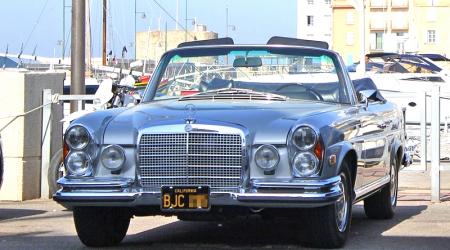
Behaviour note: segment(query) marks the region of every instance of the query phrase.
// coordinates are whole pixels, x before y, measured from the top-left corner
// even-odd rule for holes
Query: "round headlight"
[[[319,161],[318,159],[313,153],[309,152],[300,152],[294,157],[293,164],[293,168],[294,176],[301,177],[311,176],[312,175],[316,173],[319,165]]]
[[[270,171],[274,169],[277,165],[278,164],[280,159],[278,151],[275,146],[269,145],[262,145],[256,150],[255,157],[255,161],[257,165],[258,166],[265,171]]]
[[[78,150],[84,149],[89,143],[90,141],[90,135],[87,129],[81,126],[74,126],[69,129],[66,133],[65,137],[65,141],[70,148]]]
[[[66,166],[71,174],[79,176],[87,175],[91,169],[91,160],[90,156],[86,153],[81,151],[70,152],[66,159]]]
[[[315,144],[317,140],[317,135],[315,131],[311,128],[306,126],[302,126],[302,127],[297,128],[294,132],[292,137],[293,143],[299,150],[308,150],[312,148]]]
[[[116,145],[110,145],[106,147],[102,150],[101,157],[101,161],[104,166],[109,169],[113,171],[119,170],[123,165],[125,161],[125,155],[124,151],[120,146]]]

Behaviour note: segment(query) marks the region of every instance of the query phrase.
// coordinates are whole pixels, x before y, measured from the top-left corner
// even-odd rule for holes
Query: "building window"
[[[375,46],[376,44],[375,49],[378,50],[382,50],[383,48],[383,33],[379,32],[376,32],[375,35]]]
[[[309,0],[307,1],[308,5],[313,5],[314,4],[314,0]]]
[[[372,50],[383,50],[383,32],[372,32],[370,35],[370,46]]]
[[[353,13],[349,11],[349,12],[346,13],[346,21],[347,25],[353,25],[354,23],[354,18]]]
[[[314,24],[314,16],[312,16],[308,15],[307,18],[307,26],[313,26]]]
[[[350,46],[354,45],[354,33],[352,32],[347,32],[346,35],[346,45]]]
[[[325,0],[325,4],[330,5],[331,5],[331,0]]]
[[[428,30],[427,33],[427,43],[435,43],[436,41],[436,31],[434,30]]]

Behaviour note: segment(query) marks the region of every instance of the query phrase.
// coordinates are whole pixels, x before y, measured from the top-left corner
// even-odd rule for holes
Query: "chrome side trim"
[[[359,198],[364,196],[372,192],[389,183],[390,181],[390,175],[387,175],[382,178],[367,185],[362,187],[357,190],[355,190],[355,200],[358,200]]]

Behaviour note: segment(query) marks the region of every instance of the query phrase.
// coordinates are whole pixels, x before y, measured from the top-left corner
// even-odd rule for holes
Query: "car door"
[[[392,110],[389,105],[382,101],[370,101],[366,111],[371,114],[371,121],[367,121],[367,130],[363,145],[363,152],[365,164],[364,169],[364,181],[365,185],[368,185],[377,181],[378,181],[384,177],[389,173],[389,163],[390,159],[389,155],[390,151],[389,143],[392,139],[392,133],[390,132],[393,123],[392,118]]]

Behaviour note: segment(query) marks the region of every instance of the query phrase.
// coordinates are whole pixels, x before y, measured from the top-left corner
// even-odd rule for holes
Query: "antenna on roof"
[[[37,44],[36,44],[33,50],[32,55],[33,57],[34,55],[34,59],[36,62],[37,58],[36,53]]]
[[[19,53],[17,58],[20,59],[23,52],[23,41],[21,45],[20,53]]]
[[[9,44],[7,44],[6,48],[5,57],[7,57],[9,48]]]

